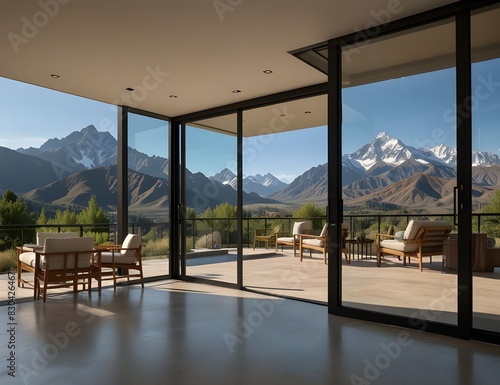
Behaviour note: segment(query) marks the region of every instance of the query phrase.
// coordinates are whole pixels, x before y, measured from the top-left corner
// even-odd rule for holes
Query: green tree
[[[41,211],[38,218],[37,219],[36,224],[41,225],[45,225],[47,224],[49,220],[47,216],[46,217],[46,212],[45,207],[42,207]]]
[[[77,223],[82,224],[105,223],[109,223],[109,219],[106,214],[102,208],[98,206],[96,196],[93,194],[88,202],[88,206],[77,215]]]
[[[58,208],[55,213],[53,218],[48,220],[47,224],[57,224],[72,225],[76,225],[77,223],[77,214],[72,211],[68,209],[63,210],[59,209]]]
[[[76,219],[78,224],[109,224],[110,221],[106,214],[102,208],[98,206],[96,196],[92,195],[88,203],[88,206],[78,214],[77,213]],[[90,231],[97,233],[108,232],[109,229],[108,226],[101,226],[99,227],[93,227]]]
[[[204,225],[207,226],[206,231],[218,231],[222,234],[223,243],[234,244],[236,243],[236,229],[237,207],[227,202],[215,206],[215,209],[207,208],[205,212],[202,214],[202,218],[211,219]],[[245,211],[242,215],[245,216]]]
[[[295,210],[292,215],[294,218],[303,219],[308,219],[312,220],[313,225],[313,229],[320,230],[323,226],[323,220],[326,214],[326,209],[316,206],[313,202],[309,202]]]
[[[194,209],[195,208],[187,207],[185,213],[185,217],[188,219],[192,219],[196,217],[196,213]]]
[[[18,225],[35,224],[35,213],[29,213],[27,205],[11,190],[6,190],[3,194],[0,200],[0,225]],[[27,239],[34,236],[34,231],[26,231],[24,232],[20,229],[13,228],[11,229],[2,230],[0,237],[2,241],[0,247],[7,248],[11,248],[21,243],[23,236]]]

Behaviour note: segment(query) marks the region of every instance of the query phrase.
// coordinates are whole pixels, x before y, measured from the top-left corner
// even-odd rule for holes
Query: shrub
[[[164,258],[169,255],[169,238],[163,238],[156,240],[151,240],[147,241],[145,245],[143,245],[142,250],[142,256],[146,258],[148,257],[155,258]]]
[[[0,252],[0,272],[15,271],[17,270],[17,251],[14,249],[11,249]]]

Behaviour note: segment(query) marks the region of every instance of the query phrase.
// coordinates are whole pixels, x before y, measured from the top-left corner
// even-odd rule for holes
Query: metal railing
[[[35,242],[36,231],[53,229],[58,232],[65,231],[77,231],[81,235],[95,233],[107,234],[109,241],[113,242],[117,241],[117,223],[98,224],[62,224],[40,225],[31,224],[11,225],[0,225],[0,241],[10,234],[20,244],[31,243]],[[344,222],[349,224],[349,231],[353,235],[357,232],[375,228],[375,232],[384,232],[387,224],[400,224],[396,227],[403,231],[411,219],[441,219],[448,220],[456,231],[453,214],[446,213],[442,214],[421,214],[352,214],[344,216]],[[221,237],[219,247],[237,247],[237,218],[188,218],[186,222],[186,233],[187,249],[194,248],[203,236],[219,232]],[[313,221],[313,232],[320,232],[326,217],[306,218],[280,217],[249,217],[242,220],[243,235],[243,247],[249,247],[253,244],[254,231],[265,229],[270,230],[279,224],[282,234],[291,234],[294,222],[308,220]],[[500,214],[473,214],[473,232],[497,232],[500,237]],[[160,239],[168,232],[170,224],[166,222],[135,222],[129,224],[129,231],[145,235],[154,227]],[[207,243],[198,247],[211,247]]]

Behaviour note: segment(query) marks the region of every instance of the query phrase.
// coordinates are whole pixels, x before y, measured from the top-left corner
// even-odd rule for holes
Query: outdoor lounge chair
[[[381,234],[377,234],[376,242],[378,250],[377,253],[377,266],[381,266],[381,259],[383,255],[394,255],[403,258],[403,265],[406,266],[406,257],[410,263],[410,258],[414,257],[418,259],[420,272],[423,269],[422,258],[426,256],[430,256],[430,261],[432,264],[432,255],[443,255],[443,250],[444,242],[451,230],[450,222],[444,221],[411,220],[408,225],[405,231],[402,239],[397,239],[395,235]],[[381,238],[390,238],[384,240]]]
[[[269,247],[269,243],[274,243],[276,240],[276,234],[280,232],[281,228],[278,224],[276,227],[275,225],[271,231],[271,234],[267,234],[267,233],[266,229],[259,229],[255,230],[254,235],[254,239],[253,250],[255,250],[257,242],[264,242],[267,250]]]
[[[17,247],[18,255],[17,265],[18,287],[22,287],[26,284],[33,287],[35,283],[33,279],[33,283],[22,278],[22,272],[24,271],[32,273],[34,278],[35,268],[35,261],[36,257],[35,252],[37,249],[38,251],[43,250],[45,241],[48,237],[55,238],[73,238],[78,237],[78,233],[74,232],[63,232],[59,233],[43,232],[38,232],[36,235],[36,244],[26,244],[20,247]]]
[[[92,278],[97,278],[97,270],[91,262],[93,251],[94,241],[93,237],[53,238],[48,237],[45,241],[43,250],[35,251],[35,300],[42,296],[45,303],[48,289],[73,286],[73,291],[77,292],[78,284],[88,285],[88,291],[90,295]]]
[[[312,235],[306,234],[299,234],[299,248],[300,260],[302,263],[304,249],[309,249],[310,257],[312,257],[312,250],[319,251],[323,253],[324,263],[327,264],[327,259],[326,255],[328,250],[328,224],[325,224],[319,236]],[[350,259],[349,259],[345,241],[348,235],[348,224],[342,224],[341,245],[341,253],[344,253],[346,260],[348,264],[350,263]]]
[[[103,276],[112,276],[115,291],[118,278],[127,278],[127,282],[132,277],[139,277],[143,288],[144,288],[141,249],[141,245],[142,241],[140,236],[135,234],[128,234],[121,245],[116,245],[96,246],[97,253],[94,256],[94,263],[98,269],[99,279],[98,277],[99,290],[101,290],[101,282]],[[130,274],[130,270],[137,270],[138,272],[134,274]],[[111,271],[102,272],[103,268],[111,269]]]
[[[296,256],[296,251],[299,244],[299,234],[306,234],[311,232],[312,228],[312,221],[305,221],[303,222],[296,222],[294,223],[291,236],[282,236],[287,234],[285,233],[276,233],[276,252],[278,252],[278,246],[281,245],[283,252],[283,246],[289,246],[293,247],[294,257]]]

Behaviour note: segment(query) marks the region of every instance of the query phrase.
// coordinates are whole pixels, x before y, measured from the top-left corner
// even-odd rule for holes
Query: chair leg
[[[37,298],[38,293],[39,289],[39,283],[37,278],[35,276],[34,287],[34,300],[38,299]]]
[[[19,257],[18,256],[17,267],[18,284],[18,287],[21,287],[21,263],[19,259]],[[24,283],[23,286],[24,288]]]
[[[45,278],[44,282],[43,297],[43,302],[46,302],[47,288],[48,284],[47,286],[47,278]]]

